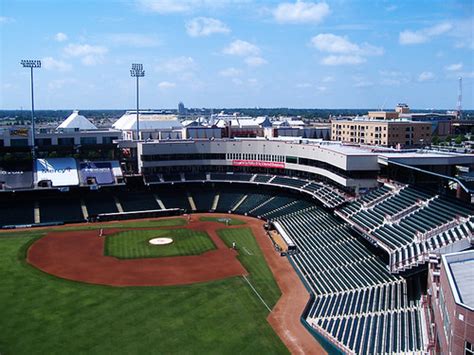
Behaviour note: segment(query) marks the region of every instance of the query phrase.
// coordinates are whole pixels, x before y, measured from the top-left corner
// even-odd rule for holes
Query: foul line
[[[247,276],[243,275],[242,276],[252,289],[258,297],[268,310],[270,313],[271,311],[271,309],[270,308],[263,299],[258,292],[253,286],[250,282],[246,277]]]
[[[252,253],[244,246],[243,248],[246,252],[247,254],[251,256],[252,255],[254,254]]]

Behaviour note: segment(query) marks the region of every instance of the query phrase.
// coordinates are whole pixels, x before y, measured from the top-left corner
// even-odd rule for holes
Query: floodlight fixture
[[[21,60],[20,64],[25,68],[30,68],[30,72],[31,94],[31,141],[32,157],[34,160],[36,156],[35,143],[35,131],[34,108],[34,88],[33,69],[36,68],[41,68],[41,61],[39,60]]]

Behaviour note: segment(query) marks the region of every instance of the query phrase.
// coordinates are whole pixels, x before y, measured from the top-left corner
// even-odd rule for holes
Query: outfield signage
[[[280,169],[284,169],[285,167],[285,163],[283,162],[262,161],[256,160],[233,160],[232,163],[233,166],[250,167],[271,168]]]

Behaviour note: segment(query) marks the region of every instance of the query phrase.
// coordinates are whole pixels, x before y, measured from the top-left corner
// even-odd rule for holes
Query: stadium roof
[[[451,288],[456,302],[474,310],[474,250],[461,252],[444,255],[442,258],[449,282]]]
[[[72,114],[61,123],[57,128],[60,129],[68,129],[91,130],[96,130],[97,128],[95,125],[90,122],[87,118],[82,115],[79,114],[79,111],[75,110],[74,110]]]
[[[140,111],[139,116],[140,126],[140,130],[163,130],[180,129],[184,127],[176,115],[164,114],[157,113],[153,112],[144,112]],[[124,115],[115,122],[112,127],[121,130],[132,130],[136,129],[136,111],[127,111]]]

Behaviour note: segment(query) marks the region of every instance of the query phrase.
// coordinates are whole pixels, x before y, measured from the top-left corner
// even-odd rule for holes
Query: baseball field
[[[211,219],[190,221],[180,218],[113,223],[102,225],[84,225],[60,227],[49,229],[0,233],[0,354],[39,354],[91,353],[96,354],[123,353],[210,354],[261,353],[282,354],[289,352],[266,318],[281,296],[280,290],[250,227],[237,218],[232,222],[225,222],[215,217],[204,217]],[[153,237],[170,237],[174,242],[163,247],[147,243]],[[214,261],[223,267],[217,271]],[[230,248],[235,242],[237,251]],[[99,236],[99,229],[103,229],[103,235]]]

